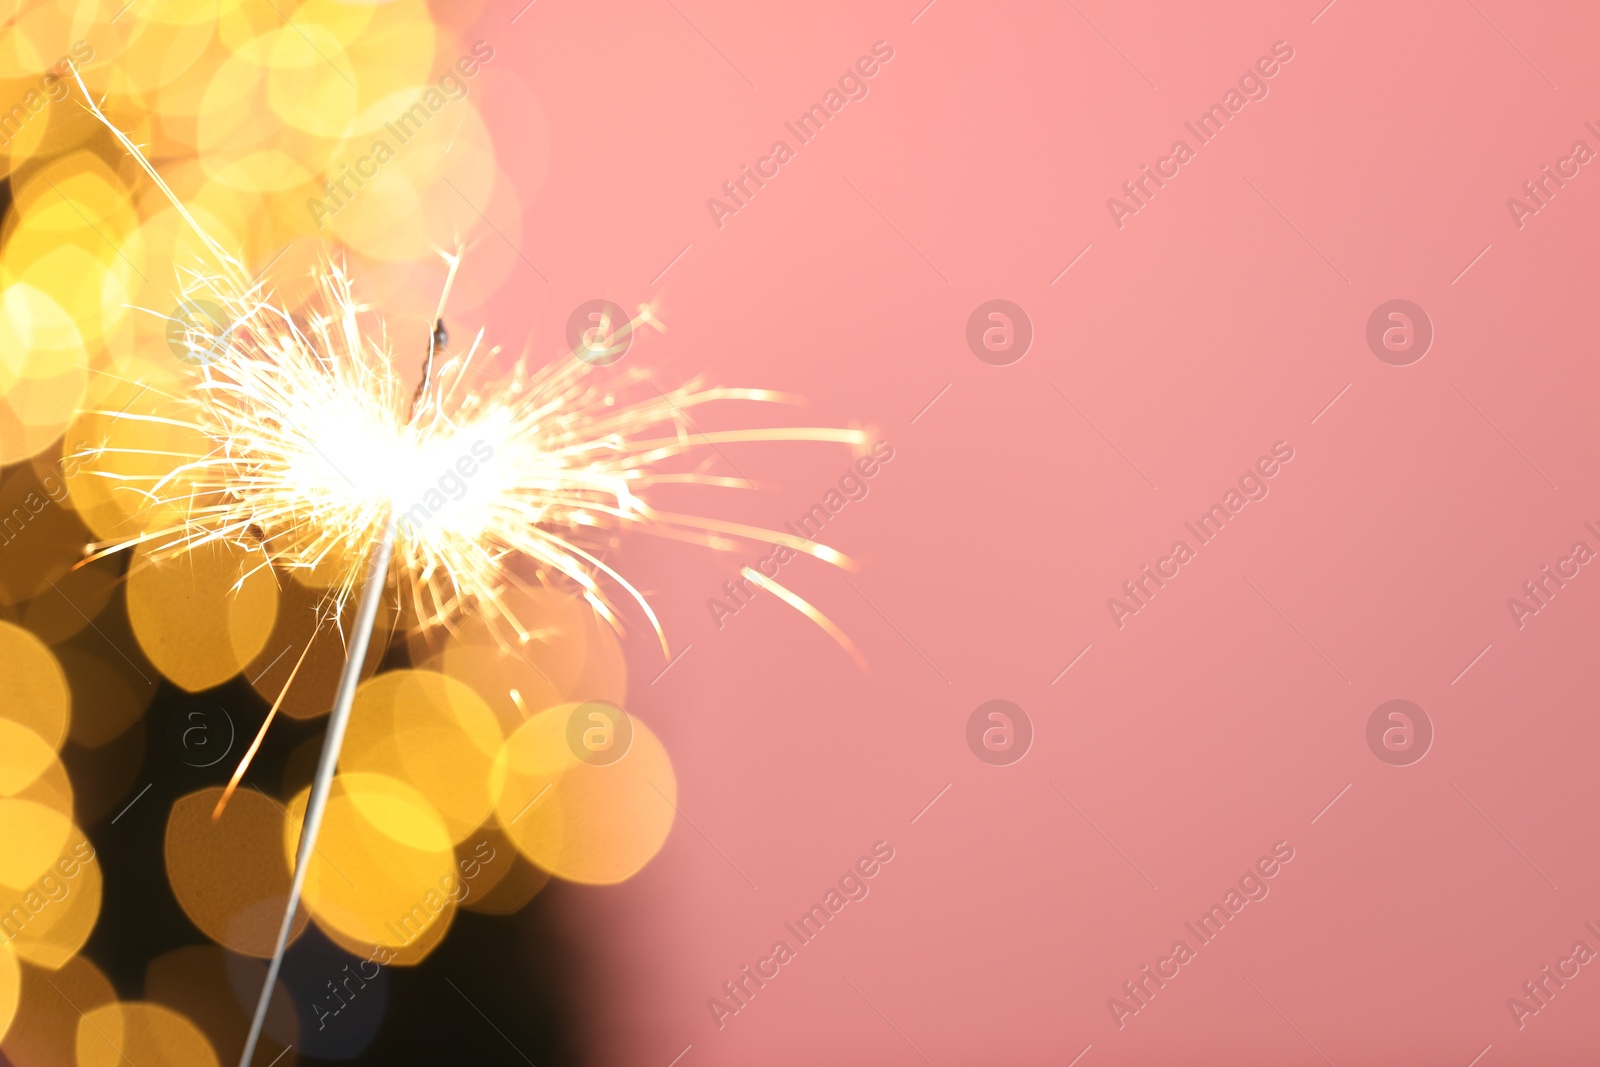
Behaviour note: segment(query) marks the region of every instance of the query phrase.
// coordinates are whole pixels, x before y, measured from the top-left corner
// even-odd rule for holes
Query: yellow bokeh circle
[[[76,1035],[76,1067],[124,1067],[128,1064],[156,1067],[220,1067],[218,1059],[208,1040],[195,1024],[180,1014],[157,1004],[140,1002],[114,1002],[84,1013],[79,1022]]]
[[[115,1001],[115,994],[108,980],[91,962],[79,956],[54,972],[23,962],[20,1004],[13,1024],[0,1045],[0,1050],[15,1067],[60,1067],[74,1063],[77,1028],[82,1015]]]
[[[377,945],[395,953],[394,964],[419,963],[442,939],[454,916],[457,898],[465,892],[445,823],[420,792],[396,779],[370,773],[348,773],[335,776],[318,840],[306,875],[303,900],[316,923],[331,939],[353,953],[368,956]],[[291,863],[297,849],[310,789],[299,792],[290,805],[282,843]]]
[[[658,738],[640,720],[632,719],[633,739],[624,756],[604,765],[586,761],[576,752],[569,735],[570,719],[582,706],[570,704],[550,708],[529,719],[504,744],[495,772],[500,794],[496,809],[503,830],[526,857],[554,875],[575,882],[610,885],[630,878],[659,851],[673,823],[676,799],[676,779],[669,759]]]
[[[202,431],[183,422],[188,413],[181,402],[166,396],[167,385],[158,382],[147,387],[136,382],[119,382],[105,392],[94,409],[81,412],[66,429],[65,440],[84,443],[81,458],[67,478],[70,503],[97,538],[118,541],[144,532],[172,529],[185,519],[184,497],[194,488],[178,469],[208,454],[212,446]],[[152,505],[149,494],[164,479],[163,494],[174,503]]]
[[[0,851],[0,891],[24,891],[48,872],[61,853],[74,829],[70,817],[52,806],[32,799],[14,797],[0,799],[0,840],[6,841],[6,848]]]
[[[174,895],[186,915],[206,936],[236,953],[268,959],[273,952],[290,891],[291,871],[280,845],[286,819],[280,807],[262,793],[246,788],[234,793],[220,820],[211,818],[222,789],[214,786],[178,799],[169,815],[164,845],[167,874]],[[308,918],[304,909],[298,910],[294,935],[304,928]]]
[[[229,542],[214,541],[178,555],[161,559],[142,548],[135,550],[127,582],[127,609],[138,643],[153,664],[172,682],[193,693],[228,681],[261,651],[274,626],[277,609],[277,587],[271,571],[258,553],[249,552]]]
[[[495,804],[489,781],[503,735],[493,712],[471,688],[455,679],[431,671],[399,670],[380,674],[365,682],[357,692],[340,760],[344,770],[382,774],[403,781],[419,791],[443,819],[452,842],[461,842],[488,817]]]
[[[84,396],[88,359],[77,323],[52,295],[22,281],[0,290],[0,398],[0,464],[16,463],[44,449],[62,434]],[[70,249],[61,249],[60,254],[71,255]]]
[[[100,913],[103,881],[95,849],[81,831],[72,826],[60,850],[42,874],[24,888],[0,887],[0,935],[9,940],[20,957],[28,962],[55,971],[62,967],[82,949]]]
[[[0,797],[12,797],[34,783],[57,761],[56,750],[33,730],[12,719],[0,718]]]
[[[48,647],[30,632],[10,623],[0,622],[0,690],[0,715],[32,730],[54,749],[58,750],[67,734],[70,716],[70,692],[64,672]]]

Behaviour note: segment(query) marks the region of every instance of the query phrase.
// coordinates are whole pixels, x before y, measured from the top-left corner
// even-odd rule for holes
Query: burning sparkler
[[[667,653],[667,638],[644,596],[600,557],[605,536],[633,528],[719,548],[756,540],[850,567],[844,555],[802,537],[718,519],[657,510],[644,501],[645,491],[662,484],[740,485],[741,481],[674,467],[672,461],[704,446],[759,441],[867,443],[861,430],[803,428],[699,432],[686,413],[705,404],[733,400],[779,402],[792,399],[770,391],[689,385],[662,393],[638,369],[602,380],[589,363],[574,357],[531,372],[520,364],[498,381],[474,364],[485,352],[481,331],[463,354],[442,353],[442,330],[434,330],[420,381],[407,391],[380,319],[356,300],[348,274],[334,264],[318,270],[309,312],[288,311],[196,222],[135,144],[109,121],[85,89],[89,109],[140,165],[202,241],[216,269],[186,271],[183,299],[220,311],[186,322],[182,339],[198,365],[198,382],[181,418],[126,415],[201,430],[210,448],[159,477],[115,476],[153,505],[178,510],[182,520],[96,549],[102,555],[141,545],[157,559],[225,541],[260,555],[258,567],[334,570],[326,619],[338,619],[349,598],[359,595],[343,669],[302,827],[289,900],[241,1063],[251,1060],[288,943],[381,598],[392,579],[419,628],[440,626],[468,611],[489,616],[510,639],[528,641],[531,620],[518,619],[500,596],[525,582],[509,564],[525,559],[541,582],[569,582],[609,624],[620,629],[619,600],[631,600],[645,614]],[[815,621],[861,663],[860,653],[822,613],[769,577],[746,571],[751,579]],[[236,787],[284,698],[280,694],[217,808]],[[459,499],[447,500],[435,482],[448,470],[471,482]],[[649,304],[606,342],[643,325],[665,329]],[[438,317],[461,259],[452,253]]]

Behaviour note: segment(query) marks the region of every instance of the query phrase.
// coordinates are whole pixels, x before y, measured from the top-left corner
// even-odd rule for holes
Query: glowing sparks
[[[652,489],[665,484],[739,485],[693,465],[694,453],[736,442],[820,442],[865,446],[861,430],[820,427],[699,431],[688,413],[724,401],[785,402],[792,398],[765,390],[707,387],[697,381],[663,393],[641,369],[603,372],[580,358],[564,358],[535,371],[519,363],[499,378],[480,367],[495,354],[479,335],[461,352],[440,351],[431,338],[420,384],[407,388],[380,317],[357,301],[349,275],[335,262],[316,270],[312,295],[301,307],[284,308],[191,218],[135,145],[112,126],[91,99],[89,106],[172,201],[219,263],[220,270],[186,272],[184,306],[206,311],[188,315],[181,338],[198,365],[197,380],[177,416],[103,413],[200,431],[208,446],[161,475],[106,474],[146,503],[149,515],[174,514],[175,520],[97,549],[101,555],[141,544],[156,558],[224,540],[260,553],[261,566],[320,572],[340,610],[363,578],[366,561],[392,521],[397,529],[394,570],[411,625],[423,629],[444,625],[467,610],[485,615],[524,642],[537,621],[515,618],[500,594],[518,584],[569,583],[613,626],[621,629],[620,602],[633,600],[668,649],[662,628],[644,595],[604,559],[618,532],[636,529],[722,549],[750,541],[780,545],[842,567],[854,566],[840,552],[801,537],[730,521],[657,510],[645,500]],[[664,329],[656,310],[646,303],[630,322],[609,332],[612,343],[644,325]],[[758,581],[841,640],[836,628],[790,591]],[[453,279],[460,254],[446,257]]]
[[[759,587],[766,589],[812,621],[831,637],[848,653],[863,672],[868,671],[868,662],[859,649],[841,629],[813,606],[774,580],[747,566],[743,568],[741,574]]]
[[[534,621],[511,618],[497,596],[507,584],[524,580],[507,562],[526,559],[535,578],[571,581],[612,625],[620,625],[614,591],[620,589],[656,621],[642,594],[601,558],[613,532],[634,527],[715,546],[743,539],[779,544],[845,566],[845,556],[809,540],[733,522],[655,510],[645,501],[648,490],[662,483],[726,484],[726,480],[674,468],[673,461],[713,443],[773,440],[865,443],[860,431],[814,428],[697,434],[686,413],[713,402],[773,399],[764,391],[689,386],[625,399],[648,379],[637,369],[603,379],[582,360],[562,360],[530,374],[520,363],[505,379],[489,382],[473,364],[482,351],[481,335],[464,354],[445,358],[408,419],[408,396],[376,324],[367,324],[342,270],[332,266],[318,278],[322,308],[301,322],[257,296],[235,297],[216,277],[199,279],[204,298],[228,310],[225,330],[194,324],[189,342],[194,352],[207,353],[189,410],[175,419],[148,418],[200,428],[211,449],[138,488],[154,505],[181,508],[182,522],[138,536],[155,554],[181,552],[220,538],[261,550],[264,559],[285,570],[335,568],[333,587],[341,604],[359,580],[365,555],[393,515],[398,523],[396,554],[412,620],[425,629],[445,622],[468,608],[502,618],[521,640]]]

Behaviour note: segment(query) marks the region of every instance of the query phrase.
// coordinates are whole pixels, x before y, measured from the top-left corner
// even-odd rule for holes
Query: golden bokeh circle
[[[503,735],[493,712],[471,688],[456,679],[426,670],[395,670],[368,679],[357,692],[339,763],[344,770],[380,774],[405,782],[420,792],[444,821],[452,843],[462,841],[487,819],[495,804],[489,781]]]
[[[123,1067],[127,1064],[148,1064],[154,1067],[220,1067],[217,1057],[205,1035],[187,1018],[163,1006],[145,1002],[114,1002],[83,1013],[76,1032],[76,1067]]]
[[[57,760],[56,750],[33,730],[12,719],[0,718],[0,797],[12,797],[37,781]]]
[[[47,873],[61,853],[74,829],[70,816],[48,804],[22,797],[0,798],[0,840],[6,841],[6,848],[0,851],[0,890],[25,891],[36,881]]]
[[[0,927],[23,960],[53,971],[61,968],[82,949],[99,916],[104,882],[94,848],[80,830],[73,826],[57,855],[42,874],[25,888],[0,887]]]
[[[445,822],[418,791],[403,782],[378,774],[347,773],[335,775],[316,847],[306,875],[303,901],[322,931],[350,952],[367,956],[377,945],[395,952],[394,964],[416,964],[441,941],[453,918],[460,883]],[[297,849],[310,789],[305,789],[292,800],[281,845],[291,862]]]
[[[568,719],[580,705],[571,704],[552,707],[530,718],[505,742],[494,772],[501,791],[496,811],[502,828],[524,855],[550,873],[570,881],[593,884],[613,884],[630,878],[658,852],[671,828],[675,814],[676,780],[670,761],[658,738],[639,719],[632,719],[633,742],[621,758],[602,765],[581,760],[568,739]]]
[[[167,822],[164,851],[168,879],[177,902],[196,927],[218,944],[243,955],[271,958],[288,898],[293,875],[280,847],[286,819],[282,809],[265,795],[247,787],[233,794],[220,820],[211,816],[223,792],[219,786],[189,794],[174,803]],[[310,918],[300,908],[292,934],[297,937]]]
[[[67,734],[70,720],[70,692],[64,672],[48,647],[30,632],[8,622],[0,622],[0,663],[5,665],[0,672],[0,714],[32,730],[58,751]]]
[[[139,644],[152,663],[171,681],[191,693],[227,682],[262,650],[277,618],[277,585],[261,554],[249,552],[229,542],[213,541],[172,557],[162,558],[142,547],[135,550],[126,586],[128,614]]]
[[[48,447],[62,433],[76,412],[86,389],[88,357],[77,325],[63,306],[49,294],[29,283],[18,281],[0,290],[0,395],[0,463],[11,464],[28,458]],[[73,256],[72,250],[63,248],[58,255]]]
[[[116,998],[110,982],[90,961],[78,955],[54,972],[23,961],[21,969],[21,996],[14,1023],[0,1044],[0,1050],[14,1067],[61,1067],[75,1062],[76,1031],[82,1014],[114,1002]]]
[[[86,443],[82,460],[66,479],[73,508],[96,536],[109,541],[127,540],[145,532],[171,529],[181,524],[187,514],[181,499],[192,486],[177,469],[208,454],[211,443],[199,429],[181,424],[186,410],[162,385],[119,381],[105,391],[95,409],[79,413],[65,431],[65,440]],[[176,504],[152,505],[147,495],[151,487],[164,478]]]

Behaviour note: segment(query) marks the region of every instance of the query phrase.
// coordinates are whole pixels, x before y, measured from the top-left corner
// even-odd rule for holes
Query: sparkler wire
[[[293,924],[327,804],[353,702],[385,586],[396,535],[396,519],[391,515],[363,586],[340,680],[304,817],[292,883],[276,945],[240,1060],[240,1067],[249,1067],[258,1042],[292,931]]]

